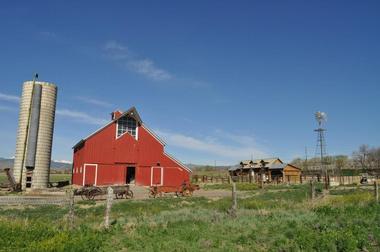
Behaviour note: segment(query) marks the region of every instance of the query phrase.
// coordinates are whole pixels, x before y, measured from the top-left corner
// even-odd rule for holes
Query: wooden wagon
[[[102,195],[106,195],[107,193],[107,187],[100,187],[87,185],[79,189],[76,189],[74,192],[75,195],[80,195],[83,200],[87,199],[88,200],[92,200],[97,196]],[[111,186],[114,194],[117,199],[120,199],[124,198],[129,199],[133,198],[133,192],[134,191],[130,190],[129,184],[125,186]]]
[[[149,197],[154,197],[152,198],[160,197],[165,193],[174,193],[178,197],[182,196],[183,197],[187,197],[192,196],[193,192],[200,189],[199,185],[191,184],[184,184],[178,187],[174,186],[151,186],[149,190]]]

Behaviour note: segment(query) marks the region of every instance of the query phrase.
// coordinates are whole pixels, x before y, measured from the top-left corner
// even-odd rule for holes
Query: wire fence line
[[[71,229],[75,227],[75,219],[78,217],[75,212],[75,206],[80,203],[75,200],[74,194],[74,190],[68,190],[65,195],[57,196],[36,196],[18,195],[14,195],[0,196],[0,208],[9,209],[17,208],[21,207],[22,208],[52,206],[59,206],[60,210],[55,213],[53,212],[48,212],[49,216],[53,216],[52,218],[56,219],[60,219],[64,221],[68,226]],[[104,222],[103,226],[107,229],[110,225],[110,216],[114,195],[112,187],[108,187],[105,208]],[[34,216],[47,214],[45,212],[39,213],[33,212]]]
[[[69,201],[71,200],[67,197],[47,197],[27,196],[1,196],[0,199],[0,206],[4,206],[25,205],[68,205]]]

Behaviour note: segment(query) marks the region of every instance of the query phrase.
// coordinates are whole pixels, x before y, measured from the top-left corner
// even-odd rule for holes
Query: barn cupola
[[[142,123],[141,119],[135,107],[132,107],[127,111],[119,115],[115,118],[117,127],[116,130],[116,138],[120,137],[126,133],[128,133],[132,136],[137,140],[138,138],[138,128]]]

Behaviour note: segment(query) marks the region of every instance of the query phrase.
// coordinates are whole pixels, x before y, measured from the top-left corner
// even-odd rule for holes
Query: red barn
[[[102,185],[133,184],[148,186],[154,185],[177,186],[181,185],[185,181],[189,181],[191,170],[179,161],[167,154],[164,150],[165,143],[149,129],[143,123],[136,109],[133,107],[124,113],[117,111],[112,113],[112,120],[107,124],[86,138],[78,142],[73,148],[74,152],[72,174],[72,183],[76,185]]]

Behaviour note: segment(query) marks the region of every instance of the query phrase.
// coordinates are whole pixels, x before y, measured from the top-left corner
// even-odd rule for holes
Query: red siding
[[[114,159],[116,163],[136,163],[138,159],[138,143],[134,137],[127,133],[126,133],[113,141],[115,141],[114,147],[115,159]]]
[[[126,167],[123,165],[99,165],[98,169],[97,184],[98,185],[104,185],[121,184],[125,184],[126,171]]]
[[[87,185],[95,185],[96,175],[96,165],[86,165],[84,170],[83,173],[85,176],[84,184]]]
[[[85,144],[86,146],[86,163],[103,163],[110,164],[114,162],[114,141],[116,129],[115,123],[111,124],[93,136],[88,139]]]
[[[137,140],[132,136],[127,133],[116,139],[116,123],[111,123],[87,139],[82,147],[74,150],[73,171],[73,184],[82,185],[84,172],[76,172],[76,168],[84,167],[85,164],[97,164],[96,185],[126,184],[127,166],[135,166],[135,181],[137,185],[143,185],[150,186],[153,178],[153,184],[161,183],[163,180],[163,185],[174,186],[179,186],[184,181],[189,181],[190,171],[184,168],[176,161],[165,155],[163,144],[142,126],[138,127],[138,138]],[[95,167],[86,165],[86,170],[85,183],[95,183]],[[156,167],[160,166],[163,170],[161,179],[161,169],[154,169],[152,172],[152,167]]]
[[[143,149],[144,150],[139,152],[139,164],[143,166],[157,166],[157,162],[161,165],[164,149],[163,145],[150,134],[145,128],[141,127],[139,127],[138,136],[138,140],[139,144]]]

